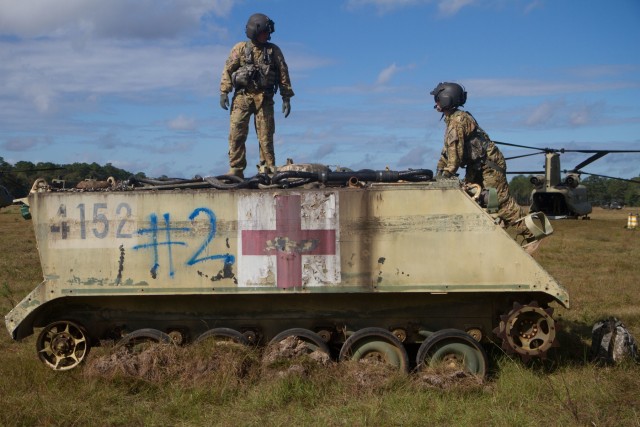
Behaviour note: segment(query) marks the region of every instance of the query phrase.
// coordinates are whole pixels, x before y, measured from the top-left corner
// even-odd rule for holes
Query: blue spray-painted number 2
[[[199,256],[203,253],[215,236],[217,229],[217,220],[214,212],[207,208],[198,208],[193,211],[189,217],[189,220],[193,221],[201,212],[208,216],[210,226],[209,233],[205,240],[191,258],[187,261],[187,265],[193,265],[203,261],[210,260],[224,259],[224,264],[233,264],[235,261],[235,257],[229,253],[225,254],[219,254],[211,255],[199,258]]]
[[[181,241],[173,240],[172,235],[173,232],[184,233],[193,230],[187,227],[172,227],[169,212],[163,215],[164,223],[163,227],[159,226],[157,214],[150,214],[150,227],[146,229],[140,229],[136,231],[140,235],[150,234],[151,243],[136,245],[132,248],[135,250],[144,249],[152,249],[154,258],[151,270],[152,277],[156,279],[158,270],[160,266],[158,248],[162,246],[167,248],[169,271],[169,276],[174,277],[175,272],[173,268],[173,246],[187,246],[187,242]],[[205,251],[215,236],[217,228],[216,219],[214,212],[207,208],[196,208],[189,217],[189,220],[193,222],[201,213],[208,217],[209,225],[209,232],[205,239],[185,264],[190,266],[203,261],[212,260],[223,259],[225,265],[234,264],[235,260],[234,256],[228,253],[205,256],[201,256]],[[159,242],[159,236],[162,236],[161,232],[164,232],[164,240]]]

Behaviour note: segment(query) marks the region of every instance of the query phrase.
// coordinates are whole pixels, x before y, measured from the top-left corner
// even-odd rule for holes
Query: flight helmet
[[[251,15],[246,25],[246,34],[249,39],[256,41],[257,35],[266,30],[269,32],[269,35],[275,31],[274,23],[269,17],[265,15],[260,13],[255,14]]]
[[[445,82],[441,82],[429,93],[434,96],[434,101],[440,105],[441,110],[445,111],[457,108],[463,106],[467,99],[467,93],[462,86],[456,83]]]

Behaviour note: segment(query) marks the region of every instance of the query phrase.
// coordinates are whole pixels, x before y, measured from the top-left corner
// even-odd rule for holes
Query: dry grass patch
[[[476,390],[480,391],[485,388],[486,382],[481,378],[477,376],[461,370],[452,370],[444,366],[428,367],[415,374],[415,383],[420,387],[442,390],[448,390],[457,389],[463,391],[467,391]]]
[[[90,357],[83,371],[84,375],[89,378],[122,379],[138,379],[157,384],[174,384],[184,387],[205,387],[222,383],[235,386],[251,380],[256,376],[259,363],[255,349],[230,342],[221,343],[205,341],[196,345],[179,347],[172,344],[148,343],[139,351],[134,351],[122,346],[109,347],[102,355]]]

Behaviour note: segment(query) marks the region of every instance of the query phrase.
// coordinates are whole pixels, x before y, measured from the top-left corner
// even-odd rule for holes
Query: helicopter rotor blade
[[[505,158],[505,160],[509,160],[521,158],[525,157],[536,156],[540,154],[541,153],[529,153],[531,154],[527,154],[516,156]]]
[[[562,149],[544,148],[524,145],[509,143],[498,141],[492,141],[496,144],[514,147],[530,149],[535,150],[542,152],[552,153],[556,152],[561,153],[573,152],[589,154],[590,153],[602,153],[606,154],[611,153],[635,153],[640,152],[640,150],[609,150],[587,149],[568,149],[560,148]]]
[[[574,167],[573,172],[578,172],[582,167],[586,166],[610,153],[629,153],[640,152],[640,150],[565,150],[571,152],[590,153],[594,153],[593,155],[585,160]]]
[[[548,150],[557,151],[550,149],[537,147],[521,145],[517,144],[503,142],[497,141],[492,141],[496,144],[521,148],[531,149],[533,150],[537,150],[541,152],[544,152]]]
[[[577,171],[578,173],[583,174],[600,177],[609,179],[613,179],[628,182],[639,184],[640,184],[640,181],[631,179],[627,179],[623,178],[615,177],[604,175],[586,172],[584,171]],[[565,173],[568,171],[564,171]]]
[[[540,175],[545,174],[545,171],[507,171],[506,174],[519,175]]]
[[[633,153],[640,152],[640,150],[608,150],[588,149],[563,149],[555,151],[565,152],[566,152],[591,153],[606,153],[604,154],[613,153]]]
[[[577,165],[573,168],[572,172],[577,172],[583,167],[601,158],[607,154],[609,153],[605,151],[601,151],[596,153]]]

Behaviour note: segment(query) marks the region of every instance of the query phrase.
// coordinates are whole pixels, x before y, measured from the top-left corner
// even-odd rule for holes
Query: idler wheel
[[[213,340],[217,343],[226,343],[231,342],[243,345],[248,345],[249,343],[248,339],[243,334],[236,330],[227,328],[215,328],[206,331],[202,334],[196,339],[195,343],[199,343],[208,340]]]
[[[320,335],[310,330],[302,328],[293,328],[281,332],[274,337],[270,342],[270,344],[276,344],[289,337],[293,336],[299,339],[305,343],[310,353],[317,351],[330,355],[330,351],[327,344]]]
[[[77,366],[84,361],[88,354],[90,347],[87,334],[83,327],[71,321],[56,321],[46,326],[39,335],[36,342],[36,347],[39,358],[44,364],[55,370],[62,371],[71,369]]]
[[[516,302],[511,310],[508,314],[501,316],[500,326],[493,331],[502,339],[502,348],[509,353],[517,353],[525,362],[532,357],[537,357],[546,358],[547,351],[552,347],[557,346],[555,322],[552,317],[553,309],[549,308],[544,309],[538,306],[538,302],[534,301],[527,305],[523,306]]]
[[[478,341],[465,332],[455,329],[443,329],[432,334],[422,343],[418,351],[416,359],[418,369],[422,369],[427,366],[433,367],[438,366],[443,366],[447,369],[458,371],[462,370],[477,376],[484,378],[488,370],[488,359],[485,351]]]
[[[143,350],[151,343],[157,343],[172,344],[173,342],[172,338],[167,334],[159,330],[151,328],[142,328],[134,331],[124,336],[117,344],[117,346],[123,346],[132,351],[139,352]]]
[[[359,361],[365,361],[388,364],[393,366],[404,372],[408,372],[409,365],[407,353],[401,341],[389,331],[381,328],[373,327],[369,327],[357,331],[347,338],[341,349],[339,359],[342,361],[350,360]]]

